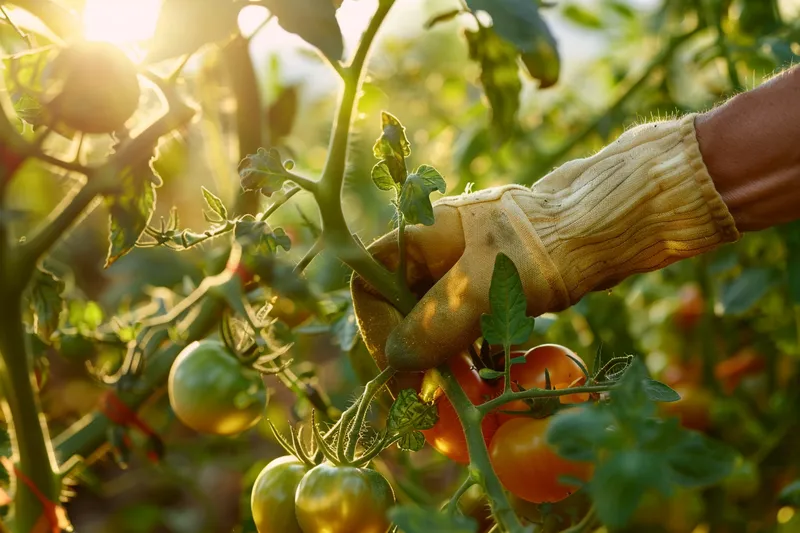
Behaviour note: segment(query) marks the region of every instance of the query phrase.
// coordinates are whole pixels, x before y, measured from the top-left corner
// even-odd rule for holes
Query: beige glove
[[[610,288],[632,274],[660,269],[676,261],[706,252],[723,243],[737,240],[740,235],[727,208],[717,192],[703,162],[695,134],[693,114],[679,120],[646,124],[630,130],[594,156],[566,163],[530,188],[514,185],[492,188],[477,193],[444,198],[435,203],[435,224],[428,227],[418,225],[407,227],[408,281],[413,290],[424,297],[404,320],[398,311],[355,275],[352,286],[355,311],[366,345],[381,368],[389,364],[400,371],[422,371],[442,363],[480,337],[479,316],[489,310],[488,293],[495,257],[500,251],[512,259],[520,272],[531,316],[562,310],[577,302],[587,292]],[[371,244],[370,251],[389,268],[396,269],[398,252],[395,231]]]

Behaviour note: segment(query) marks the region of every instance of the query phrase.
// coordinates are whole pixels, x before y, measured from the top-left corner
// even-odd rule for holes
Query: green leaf
[[[34,314],[34,330],[41,340],[48,343],[53,333],[57,330],[64,305],[61,296],[65,288],[65,283],[50,272],[38,266],[31,281],[30,296],[30,304]]]
[[[343,50],[343,40],[340,28],[335,16],[336,10],[331,0],[265,0],[261,2],[277,17],[279,23],[286,31],[296,34],[319,50],[332,61],[338,61],[342,58]]]
[[[228,0],[163,0],[153,39],[149,47],[146,62],[151,63],[196,52],[204,45],[225,40],[238,32],[238,18],[239,6]]]
[[[488,368],[480,368],[479,373],[480,377],[486,380],[496,379],[504,376],[504,372],[498,371]]]
[[[491,130],[495,137],[501,141],[506,141],[517,127],[517,114],[520,103],[519,95],[522,87],[517,60],[518,53],[514,46],[500,37],[490,28],[481,27],[477,32],[466,31],[465,35],[467,40],[470,58],[481,65],[480,81],[491,108]]]
[[[609,410],[590,406],[584,406],[562,412],[552,417],[547,434],[547,442],[557,449],[558,454],[570,460],[587,461],[594,460],[599,449],[607,445],[615,435],[609,430],[615,421]]]
[[[789,296],[792,302],[796,305],[800,305],[800,219],[779,228],[785,244],[787,252],[786,267],[789,292]]]
[[[109,240],[110,244],[105,264],[106,268],[129,252],[135,245],[149,223],[156,205],[156,194],[154,181],[158,180],[157,176],[148,163],[134,168],[128,168],[121,173],[119,180],[119,189],[115,194],[106,196],[105,201],[109,211]]]
[[[234,229],[234,238],[242,245],[246,252],[251,255],[258,254],[274,254],[281,248],[286,251],[291,250],[291,240],[282,228],[276,228],[273,230],[266,222],[254,219],[251,216],[237,220]]]
[[[419,431],[410,431],[403,434],[397,444],[400,449],[406,451],[412,451],[414,452],[419,451],[424,447],[425,441],[424,435]]]
[[[401,160],[411,155],[410,144],[405,133],[405,129],[397,118],[384,110],[381,114],[381,135],[373,146],[373,153],[376,159],[396,159]]]
[[[478,524],[474,519],[458,513],[452,514],[446,514],[435,508],[420,507],[415,505],[399,505],[389,510],[389,517],[403,533],[473,533],[477,532]]]
[[[348,352],[352,350],[359,338],[360,334],[352,303],[348,303],[344,311],[333,323],[331,327],[331,333],[333,334],[335,342],[339,345],[342,350]]]
[[[721,289],[720,300],[723,308],[724,314],[729,315],[743,314],[753,308],[776,282],[776,277],[773,270],[764,268],[751,268],[745,270],[737,277],[731,281],[722,285]]]
[[[410,431],[419,430],[426,430],[432,428],[438,419],[438,414],[435,405],[427,404],[422,401],[415,390],[411,389],[404,389],[399,394],[391,407],[387,424],[388,430],[403,434]]]
[[[674,390],[665,384],[650,378],[646,378],[643,383],[644,389],[647,396],[651,401],[660,402],[674,402],[681,399],[680,395]]]
[[[569,4],[563,7],[562,13],[564,17],[575,24],[583,27],[583,28],[595,30],[603,28],[603,21],[594,13],[593,13],[584,7],[574,4]]]
[[[778,498],[779,498],[779,502],[785,505],[791,505],[795,507],[800,507],[800,480],[795,480],[783,488],[780,492]]]
[[[733,471],[736,456],[733,450],[723,444],[708,438],[699,433],[691,431],[683,431],[684,439],[666,449],[668,463],[674,482],[683,487],[706,487],[721,481]]]
[[[433,208],[430,198],[430,194],[435,191],[444,193],[447,185],[440,173],[433,167],[426,165],[422,165],[413,173],[408,176],[401,190],[399,202],[399,209],[407,222],[411,224],[422,224],[430,227],[434,222]]]
[[[527,341],[533,331],[534,319],[526,315],[527,303],[520,277],[516,267],[510,258],[500,252],[496,258],[489,293],[489,301],[491,314],[482,314],[481,319],[481,328],[483,336],[489,344],[501,345],[507,348]]]
[[[374,183],[380,190],[394,190],[398,188],[398,185],[393,178],[386,160],[382,160],[372,167],[371,176]]]
[[[248,155],[244,161],[245,166],[239,170],[242,188],[247,191],[258,190],[263,194],[268,197],[281,189],[288,176],[278,150],[274,148],[269,149],[259,148],[256,154]]]
[[[220,217],[221,220],[227,220],[228,213],[226,208],[220,198],[215,195],[203,186],[201,186],[202,193],[205,201],[209,208]]]

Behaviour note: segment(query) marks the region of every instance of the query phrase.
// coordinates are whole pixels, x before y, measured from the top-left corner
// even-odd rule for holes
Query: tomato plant
[[[500,480],[508,490],[523,500],[538,503],[560,501],[572,494],[579,488],[572,484],[562,481],[562,477],[571,477],[581,481],[586,481],[592,473],[592,464],[566,460],[558,455],[546,440],[549,421],[546,419],[516,418],[503,423],[492,438],[489,449],[492,464]]]
[[[431,429],[422,431],[427,442],[438,451],[454,461],[463,464],[469,464],[469,456],[464,432],[457,414],[452,404],[446,397],[442,395],[437,402],[438,421]],[[470,355],[465,352],[454,356],[448,361],[448,365],[470,400],[477,405],[497,393],[495,386],[482,379]],[[488,444],[499,426],[499,417],[492,413],[484,418],[481,425],[485,442]]]
[[[391,525],[387,513],[395,501],[394,492],[385,478],[374,470],[326,464],[322,464],[310,470],[302,479],[297,489],[295,501],[297,519],[304,533],[344,533],[354,531],[369,533],[386,533]]]
[[[168,386],[170,405],[179,419],[189,427],[201,432],[223,435],[237,434],[255,425],[261,418],[266,405],[266,396],[263,382],[257,373],[244,367],[220,341],[196,341],[183,349],[174,362],[170,371]]]

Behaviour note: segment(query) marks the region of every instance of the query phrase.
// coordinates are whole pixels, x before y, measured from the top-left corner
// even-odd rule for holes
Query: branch
[[[518,392],[507,390],[498,396],[484,403],[477,407],[484,415],[507,403],[518,400],[558,397],[573,394],[606,392],[614,388],[617,383],[609,383],[609,384],[574,387],[559,389],[543,389],[533,388]]]

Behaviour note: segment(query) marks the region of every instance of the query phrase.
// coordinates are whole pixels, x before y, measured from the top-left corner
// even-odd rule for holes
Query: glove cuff
[[[694,122],[696,114],[677,120],[641,125],[628,131],[594,156],[565,164],[533,186],[534,194],[515,195],[561,275],[573,304],[588,292],[612,287],[632,274],[657,270],[677,261],[703,253],[723,243],[737,240],[740,236],[730,212],[717,191],[703,161],[696,137]]]

